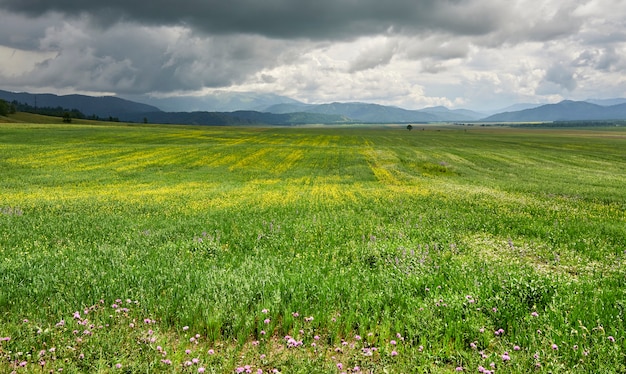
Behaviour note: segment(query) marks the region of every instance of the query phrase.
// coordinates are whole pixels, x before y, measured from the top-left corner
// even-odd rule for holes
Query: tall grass
[[[0,125],[0,338],[0,372],[62,369],[66,372],[246,371],[315,372],[420,372],[477,371],[518,372],[626,372],[624,342],[626,231],[626,182],[625,133],[614,130],[579,131],[498,129],[455,130],[447,127],[410,132],[399,129],[216,128],[161,126]]]

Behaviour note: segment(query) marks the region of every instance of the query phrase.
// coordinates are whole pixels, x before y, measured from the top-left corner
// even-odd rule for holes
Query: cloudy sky
[[[199,94],[220,90],[270,92],[311,103],[338,101],[361,101],[395,105],[411,109],[437,105],[477,109],[498,108],[518,102],[552,102],[569,99],[626,97],[626,0],[205,0],[0,0],[0,89],[33,92],[168,96]]]

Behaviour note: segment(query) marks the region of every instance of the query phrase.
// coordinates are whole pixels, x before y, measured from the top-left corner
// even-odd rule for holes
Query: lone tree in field
[[[71,123],[72,119],[70,114],[69,112],[65,112],[63,115],[63,122],[66,123]]]
[[[413,127],[410,123],[408,126],[407,124],[407,128],[410,132],[413,128]]]

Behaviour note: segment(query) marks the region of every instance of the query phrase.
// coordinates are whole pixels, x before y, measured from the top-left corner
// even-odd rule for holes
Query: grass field
[[[0,372],[129,373],[191,372],[239,373],[464,372],[501,373],[626,373],[626,129],[539,129],[425,127],[349,128],[233,128],[123,125],[0,124]]]

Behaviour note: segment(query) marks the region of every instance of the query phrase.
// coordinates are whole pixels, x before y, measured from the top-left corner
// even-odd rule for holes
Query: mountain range
[[[0,99],[10,102],[14,101],[36,107],[58,107],[77,110],[88,116],[96,116],[102,118],[113,117],[123,121],[138,122],[213,125],[252,124],[287,125],[306,124],[377,123],[478,122],[537,122],[591,120],[615,120],[626,119],[626,99],[590,99],[586,101],[564,101],[554,104],[517,104],[490,115],[466,109],[451,110],[442,106],[413,110],[370,103],[350,102],[346,103],[306,104],[290,98],[273,94],[234,92],[218,92],[201,97],[188,96],[169,98],[132,97],[142,102],[111,96],[97,97],[82,95],[66,95],[19,93],[0,90]]]
[[[482,121],[489,122],[540,122],[563,121],[588,120],[619,120],[626,119],[626,103],[608,106],[604,106],[583,101],[575,101],[565,100],[555,104],[548,104],[533,108],[519,111],[499,113],[482,119]]]
[[[131,113],[154,112],[162,111],[158,108],[150,105],[135,102],[112,96],[95,97],[75,94],[60,96],[52,94],[43,94],[17,93],[0,90],[0,99],[10,102],[15,101],[35,107],[50,107],[54,108],[59,107],[67,109],[76,109],[88,116],[94,115],[102,118],[113,117],[124,118],[126,114]]]

